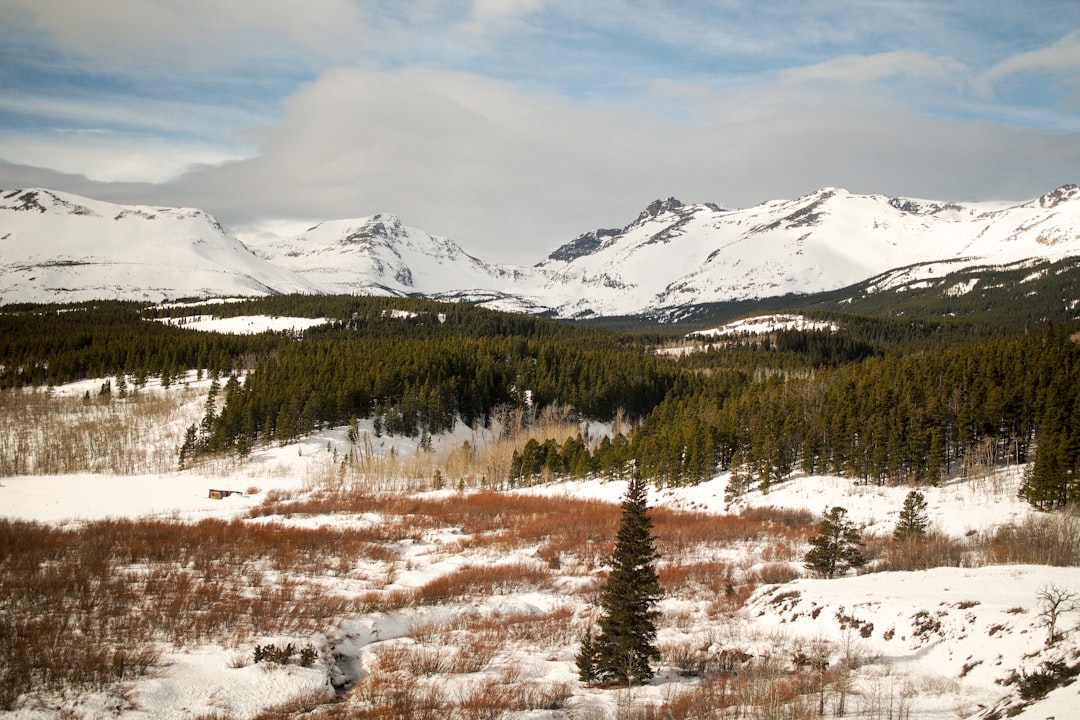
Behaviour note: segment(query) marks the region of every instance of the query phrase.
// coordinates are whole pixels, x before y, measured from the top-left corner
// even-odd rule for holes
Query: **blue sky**
[[[142,0],[0,0],[0,186],[42,185],[109,200],[203,207],[239,231],[390,211],[408,224],[449,237],[485,260],[531,263],[586,229],[625,224],[657,196],[743,206],[836,185],[859,192],[959,200],[1030,199],[1067,182],[1080,182],[1080,2],[1070,1],[993,2],[781,0],[775,2],[627,0]]]

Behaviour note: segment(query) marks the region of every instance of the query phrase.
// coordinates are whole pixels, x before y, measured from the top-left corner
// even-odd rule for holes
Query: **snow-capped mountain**
[[[33,302],[69,302],[104,298],[150,300],[218,295],[262,295],[276,293],[315,292],[319,289],[300,277],[255,256],[213,217],[198,209],[119,205],[43,189],[0,190],[0,303]]]
[[[494,265],[473,257],[449,239],[431,235],[421,230],[405,226],[398,217],[386,213],[369,217],[323,222],[294,237],[248,242],[254,251],[269,262],[303,277],[324,292],[338,294],[356,293],[433,296],[474,291],[499,293],[512,290],[521,283],[532,284],[536,271],[531,269]]]
[[[453,241],[405,225],[389,214],[321,223],[293,237],[249,240],[252,252],[203,211],[114,205],[45,190],[0,191],[0,303],[65,301],[95,298],[149,298],[296,292],[412,295],[482,304],[499,309],[571,317],[627,315],[675,315],[679,309],[702,304],[836,290],[880,276],[881,289],[974,266],[1002,266],[1033,258],[1054,260],[1080,256],[1080,187],[1069,184],[1029,202],[956,203],[851,193],[839,188],[826,188],[793,200],[777,200],[738,210],[710,203],[687,205],[673,198],[653,202],[624,228],[591,230],[558,248],[533,268],[494,264],[469,255]]]
[[[1004,264],[1035,257],[1054,259],[1080,254],[1080,188],[1066,185],[1031,202],[958,204],[871,195],[855,195],[841,189],[827,188],[793,200],[780,200],[745,209],[730,209],[711,204],[684,205],[673,198],[653,203],[633,222],[621,230],[591,231],[557,250],[537,267],[552,273],[546,288],[562,316],[649,313],[705,303],[835,290],[894,269],[923,264],[923,272],[954,270],[972,264]]]

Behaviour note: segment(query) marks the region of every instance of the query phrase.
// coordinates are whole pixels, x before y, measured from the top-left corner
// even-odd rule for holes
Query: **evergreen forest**
[[[1035,507],[1049,509],[1080,503],[1080,349],[1074,324],[1024,320],[989,322],[971,318],[924,318],[846,314],[821,310],[805,313],[836,324],[836,331],[783,331],[730,338],[689,353],[660,353],[657,349],[682,337],[686,327],[653,324],[631,332],[412,298],[277,296],[213,305],[215,316],[251,314],[325,318],[327,323],[302,333],[220,334],[155,321],[209,310],[126,302],[100,302],[61,306],[7,306],[0,311],[0,388],[45,386],[92,378],[113,378],[120,393],[154,378],[168,385],[193,368],[214,379],[204,421],[189,429],[181,457],[207,453],[246,453],[259,445],[288,442],[323,428],[372,419],[377,432],[427,438],[460,423],[485,427],[513,412],[529,419],[548,407],[566,408],[579,420],[627,419],[612,436],[529,443],[515,454],[509,477],[489,480],[512,486],[553,478],[617,474],[633,459],[646,479],[663,486],[695,484],[730,469],[729,493],[768,487],[797,471],[843,475],[859,483],[924,485],[1006,464],[1030,464],[1020,492]]]

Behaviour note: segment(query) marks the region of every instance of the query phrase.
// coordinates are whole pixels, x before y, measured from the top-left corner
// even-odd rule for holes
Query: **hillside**
[[[469,255],[447,238],[432,236],[421,230],[405,226],[399,218],[391,215],[376,215],[368,218],[330,221],[319,224],[296,236],[266,242],[257,246],[258,253],[270,262],[304,277],[323,292],[329,294],[425,295],[429,296],[475,289],[491,292],[512,292],[516,283],[530,283],[532,274],[529,270],[492,265]]]
[[[262,295],[289,292],[317,292],[315,286],[300,277],[256,257],[212,217],[196,209],[117,205],[45,190],[0,191],[0,302],[73,302],[98,299],[134,299],[154,301],[177,298],[228,295]]]
[[[1080,524],[1076,518],[1080,353],[1073,325],[930,321],[849,315],[758,317],[669,345],[674,335],[621,334],[567,322],[418,299],[303,294],[161,305],[111,302],[16,308],[0,315],[0,597],[0,714],[22,720],[104,715],[131,719],[465,717],[546,720],[751,717],[1044,718],[1075,706],[1080,643],[1073,599],[1080,598]],[[649,480],[663,597],[658,606],[656,679],[633,689],[595,687],[578,679],[574,656],[597,617],[597,597],[609,563],[623,482],[631,467]],[[862,569],[827,580],[807,567],[806,555],[827,511],[843,507],[862,543]],[[892,537],[912,490],[925,500],[926,535],[912,543]],[[1053,636],[1047,624],[1047,593],[1060,593]]]

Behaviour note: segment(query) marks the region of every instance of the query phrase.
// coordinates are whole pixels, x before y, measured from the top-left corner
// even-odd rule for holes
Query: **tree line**
[[[732,492],[768,486],[795,471],[844,475],[865,483],[903,482],[936,484],[949,475],[986,469],[1001,464],[1034,462],[1023,489],[1026,498],[1039,507],[1058,507],[1078,501],[1075,475],[1080,463],[1080,350],[1067,328],[1048,326],[1035,331],[968,341],[939,350],[877,355],[837,366],[772,372],[727,368],[683,378],[634,434],[632,449],[646,474],[667,485],[692,484],[712,476],[717,469],[733,471]]]
[[[245,336],[201,332],[147,320],[194,310],[116,302],[6,308],[0,315],[0,385],[7,388],[102,377],[173,378],[197,368],[217,379],[203,421],[189,429],[184,457],[201,452],[247,451],[259,444],[287,442],[321,428],[370,419],[378,433],[424,436],[450,429],[457,422],[488,427],[499,408],[516,408],[529,416],[552,404],[570,408],[581,419],[608,420],[621,413],[636,424],[632,432],[600,441],[535,442],[515,454],[508,482],[533,482],[541,478],[613,473],[632,458],[645,476],[660,485],[694,484],[730,469],[732,493],[768,486],[797,471],[845,475],[863,483],[937,483],[949,475],[1032,461],[1022,491],[1037,507],[1052,508],[1077,503],[1080,455],[1080,352],[1069,327],[832,316],[840,331],[787,331],[716,342],[712,349],[672,358],[651,351],[664,334],[616,332],[464,305],[403,298],[280,296],[212,306],[214,313],[321,316],[328,322],[298,338],[276,332]]]

